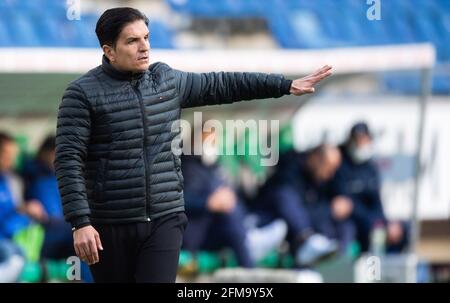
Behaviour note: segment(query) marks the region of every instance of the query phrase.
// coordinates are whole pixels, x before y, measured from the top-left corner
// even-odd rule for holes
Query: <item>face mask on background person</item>
[[[215,144],[205,143],[203,145],[202,157],[202,161],[205,165],[210,166],[216,163],[218,159],[218,149],[216,145]]]
[[[368,161],[372,158],[374,153],[372,144],[367,144],[363,146],[359,147],[358,147],[354,144],[350,144],[349,149],[349,153],[350,157],[356,164],[360,164],[364,163]]]

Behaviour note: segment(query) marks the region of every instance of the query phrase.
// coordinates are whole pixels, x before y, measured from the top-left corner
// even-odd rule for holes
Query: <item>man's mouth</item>
[[[138,61],[147,61],[148,60],[148,56],[146,56],[138,58]]]

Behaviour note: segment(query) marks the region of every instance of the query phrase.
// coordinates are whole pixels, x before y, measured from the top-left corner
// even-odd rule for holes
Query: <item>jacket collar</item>
[[[113,67],[110,63],[108,58],[104,55],[103,54],[102,61],[102,69],[111,77],[120,80],[125,80],[129,81],[139,79],[146,73],[144,72],[136,73],[130,72],[126,72],[120,71]]]

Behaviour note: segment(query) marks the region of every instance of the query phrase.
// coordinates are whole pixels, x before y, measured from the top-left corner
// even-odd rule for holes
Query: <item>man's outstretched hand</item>
[[[291,94],[298,96],[305,94],[314,93],[315,89],[314,86],[319,82],[332,74],[331,70],[332,66],[326,65],[315,72],[309,75],[302,78],[293,80],[290,90]]]

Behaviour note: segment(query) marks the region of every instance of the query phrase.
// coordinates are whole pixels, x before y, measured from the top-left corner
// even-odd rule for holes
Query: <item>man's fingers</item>
[[[327,72],[322,74],[318,77],[319,80],[318,81],[322,80],[327,77],[331,75],[333,73],[330,71]]]
[[[291,92],[296,95],[306,94],[315,92],[314,86],[319,82],[332,74],[332,66],[325,65],[314,73],[302,78],[295,80],[291,88]]]
[[[77,256],[81,259],[82,258],[81,253],[78,247],[78,245],[74,245],[74,249]]]
[[[308,87],[310,88],[305,88],[303,89],[303,93],[313,93],[315,92],[315,88],[313,87]]]
[[[89,243],[90,251],[91,255],[91,259],[93,262],[93,264],[98,262],[99,258],[98,254],[97,245],[95,240],[91,240]]]
[[[82,261],[86,261],[87,260],[87,256],[85,251],[84,250],[81,246],[82,245],[77,245],[76,247],[77,255]]]
[[[329,71],[327,72],[326,72],[317,76],[312,77],[309,79],[308,80],[312,82],[314,84],[315,84],[324,79],[332,74],[332,73],[333,72]]]
[[[324,66],[320,68],[313,73],[314,76],[318,75],[324,71],[325,71],[326,66]]]
[[[99,250],[103,250],[102,244],[100,238],[99,234],[96,234],[95,237],[97,247]]]
[[[81,244],[80,247],[80,251],[82,255],[81,260],[82,260],[88,263],[89,265],[90,261],[90,256],[89,249],[83,244]]]
[[[85,243],[82,245],[82,249],[85,255],[85,261],[87,261],[90,266],[93,262],[92,255],[90,251],[89,245],[86,243]]]
[[[328,65],[326,65],[324,66],[316,71],[316,72],[313,73],[312,76],[316,76],[326,72],[332,69],[332,67]]]

